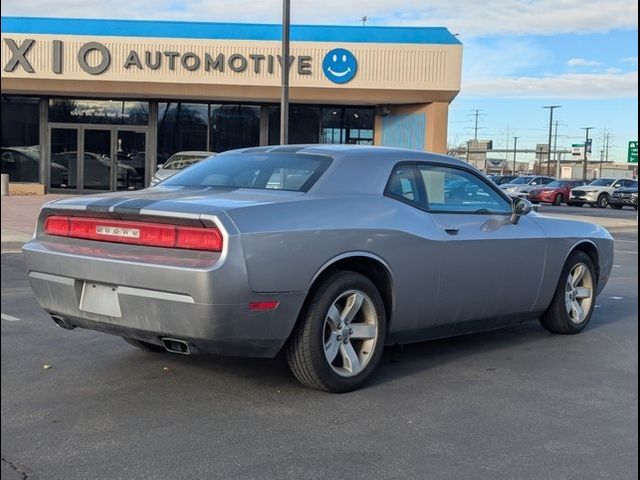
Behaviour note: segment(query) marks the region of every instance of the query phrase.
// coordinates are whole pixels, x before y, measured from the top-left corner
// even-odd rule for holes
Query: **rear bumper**
[[[116,261],[112,259],[70,254],[42,241],[32,240],[23,247],[29,280],[39,303],[47,311],[63,318],[72,325],[117,335],[126,336],[160,345],[162,337],[169,337],[189,342],[195,351],[223,355],[269,357],[275,356],[285,343],[294,325],[304,298],[302,293],[277,293],[261,294],[250,291],[243,266],[238,259],[227,258],[223,265],[216,265],[206,269]],[[108,286],[109,294],[101,297],[98,306],[88,307],[83,291],[94,286]],[[275,310],[250,311],[249,303],[268,300],[280,302]],[[112,248],[103,244],[99,248]]]

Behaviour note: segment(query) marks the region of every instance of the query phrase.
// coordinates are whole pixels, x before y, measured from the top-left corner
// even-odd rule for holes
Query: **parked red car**
[[[588,184],[590,182],[583,180],[556,180],[546,185],[530,190],[527,197],[532,203],[551,203],[555,205],[560,205],[568,201],[570,197],[570,190],[576,187]]]

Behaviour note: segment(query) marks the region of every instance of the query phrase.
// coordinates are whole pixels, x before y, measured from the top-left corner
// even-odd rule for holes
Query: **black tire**
[[[606,208],[609,203],[609,197],[610,196],[605,193],[601,194],[600,194],[596,203],[597,208]]]
[[[554,199],[553,205],[558,206],[562,205],[564,198],[562,194],[560,193],[556,195]]]
[[[129,344],[137,348],[149,351],[156,352],[166,352],[166,349],[162,346],[146,342],[129,337],[121,337]]]
[[[380,293],[374,284],[366,277],[358,273],[346,271],[338,271],[326,277],[310,294],[310,298],[286,346],[286,356],[288,364],[293,374],[301,383],[314,389],[338,393],[353,391],[361,387],[377,367],[383,352],[386,335],[387,323],[385,309]],[[357,290],[365,294],[369,299],[377,316],[377,337],[369,358],[361,371],[353,376],[343,376],[336,372],[325,356],[324,347],[325,323],[329,310],[339,296],[352,290]]]
[[[615,204],[611,204],[610,202],[609,206],[613,209],[617,209],[618,210],[622,209],[623,206],[621,205]]]
[[[576,334],[581,332],[587,325],[592,315],[595,305],[595,292],[597,284],[594,265],[590,257],[584,251],[576,250],[571,253],[564,266],[552,301],[546,312],[540,317],[540,322],[545,329],[553,333],[562,334]],[[567,310],[565,303],[565,288],[571,271],[580,263],[587,267],[593,280],[592,295],[589,310],[584,319],[579,323],[572,321]]]

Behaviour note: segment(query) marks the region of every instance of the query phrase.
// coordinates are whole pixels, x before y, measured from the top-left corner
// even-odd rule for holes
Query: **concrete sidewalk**
[[[48,195],[26,196],[11,195],[1,197],[1,250],[12,250],[19,249],[24,243],[30,239],[33,233],[37,216],[42,205],[49,201],[65,197],[68,195]],[[635,231],[638,227],[635,219],[624,219],[598,216],[572,215],[555,213],[551,210],[543,210],[541,214],[550,216],[588,222],[600,225],[611,231]]]
[[[38,214],[42,205],[47,202],[57,199],[66,197],[66,195],[11,195],[7,196],[2,196],[0,201],[1,221],[1,250],[12,250],[19,249],[24,243],[30,239],[33,234]]]

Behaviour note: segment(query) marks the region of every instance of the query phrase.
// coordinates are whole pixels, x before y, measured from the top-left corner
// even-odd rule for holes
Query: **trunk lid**
[[[179,219],[182,213],[186,218],[201,214],[208,215],[214,215],[224,211],[228,211],[249,206],[279,202],[286,202],[304,195],[304,192],[296,192],[279,190],[206,187],[165,187],[159,186],[155,188],[128,192],[118,192],[65,198],[46,205],[45,209],[53,211],[82,211],[85,215],[94,213],[100,216],[106,216],[116,218],[143,215],[153,216],[158,212],[170,212]]]

